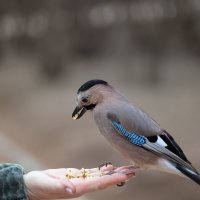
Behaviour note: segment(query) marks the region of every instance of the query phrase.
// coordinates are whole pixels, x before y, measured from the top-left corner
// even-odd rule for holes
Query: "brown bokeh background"
[[[200,108],[199,104],[200,100],[200,4],[199,0],[185,1],[171,0],[167,1],[155,0],[129,1],[79,0],[36,1],[4,1],[0,1],[0,162],[16,162],[22,164],[27,171],[48,168],[66,167],[89,168],[109,161],[116,165],[124,165],[129,163],[113,150],[100,134],[93,121],[92,116],[88,113],[78,121],[72,121],[71,114],[75,105],[75,97],[77,89],[86,81],[95,78],[103,79],[116,86],[131,100],[148,112],[161,126],[169,131],[181,146],[195,167],[200,170]],[[173,175],[157,172],[146,172],[138,176],[121,188],[115,187],[88,195],[84,198],[98,200],[103,199],[128,200],[134,199],[163,200],[175,199],[180,200],[200,200],[200,187],[189,180]]]

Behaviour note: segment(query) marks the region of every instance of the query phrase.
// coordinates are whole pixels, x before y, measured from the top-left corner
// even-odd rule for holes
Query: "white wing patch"
[[[156,142],[156,144],[164,147],[168,146],[163,140],[160,136],[157,136],[158,138]]]

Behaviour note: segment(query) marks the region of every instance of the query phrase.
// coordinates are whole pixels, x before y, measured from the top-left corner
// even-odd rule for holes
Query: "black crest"
[[[92,80],[88,81],[85,83],[79,88],[77,93],[85,91],[89,89],[95,85],[100,84],[107,85],[109,84],[105,81],[97,79]]]

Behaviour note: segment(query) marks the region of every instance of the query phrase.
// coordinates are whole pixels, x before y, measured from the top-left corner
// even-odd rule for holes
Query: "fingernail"
[[[73,192],[71,188],[66,188],[65,191],[69,194],[73,194]]]

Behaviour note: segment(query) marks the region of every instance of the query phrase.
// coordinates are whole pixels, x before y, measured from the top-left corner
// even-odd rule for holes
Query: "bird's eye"
[[[82,101],[83,103],[87,103],[88,101],[88,99],[87,98],[83,98]]]

